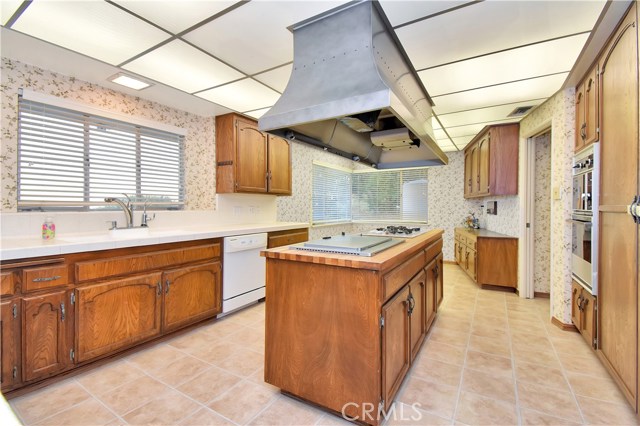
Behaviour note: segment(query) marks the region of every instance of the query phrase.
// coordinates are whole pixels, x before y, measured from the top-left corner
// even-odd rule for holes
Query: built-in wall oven
[[[596,143],[582,151],[574,157],[573,166],[572,215],[572,277],[593,294],[597,295],[597,218],[599,170],[599,144]]]

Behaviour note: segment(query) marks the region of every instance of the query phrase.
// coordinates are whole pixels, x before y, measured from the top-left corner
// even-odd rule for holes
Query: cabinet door
[[[435,317],[436,311],[436,303],[437,272],[436,268],[437,262],[435,258],[425,267],[426,277],[426,305],[425,326],[425,330],[429,329]]]
[[[597,67],[594,67],[589,73],[584,85],[584,97],[585,137],[584,142],[585,146],[593,143],[598,140],[599,132],[598,128],[599,122],[598,99],[598,90]]]
[[[581,328],[581,321],[582,317],[581,312],[580,305],[582,301],[582,288],[579,284],[572,280],[571,318],[572,322],[576,327],[579,331]]]
[[[465,248],[466,252],[465,254],[466,264],[466,268],[467,272],[471,277],[474,281],[477,280],[477,251],[473,250],[468,247]]]
[[[467,198],[471,196],[471,192],[473,187],[472,170],[472,162],[471,151],[465,151],[464,158],[464,197]]]
[[[411,356],[412,363],[420,349],[426,333],[428,309],[429,311],[428,303],[433,302],[434,294],[431,295],[431,300],[429,300],[429,290],[427,287],[425,271],[421,271],[418,275],[411,280],[409,285],[410,291],[410,334]]]
[[[444,295],[443,286],[443,255],[440,253],[436,259],[437,264],[436,265],[436,313],[438,308],[443,300]]]
[[[78,325],[77,330],[77,361],[83,361],[115,351],[126,346],[132,345],[140,341],[159,335],[160,329],[162,290],[160,273],[153,273],[115,281],[111,281],[79,288],[77,290],[76,304]]]
[[[1,334],[0,345],[0,384],[3,390],[11,388],[20,382],[20,365],[19,350],[20,344],[20,311],[19,300],[10,300],[0,303],[0,309],[1,318],[0,321],[0,330]]]
[[[575,110],[576,114],[575,121],[575,140],[574,151],[576,152],[580,150],[584,147],[584,142],[586,137],[585,130],[586,125],[585,122],[585,115],[586,105],[584,89],[584,84],[580,83],[576,88],[575,99]]]
[[[237,130],[236,131],[237,142],[236,151],[236,180],[235,189],[239,192],[267,192],[267,135],[259,131],[254,123],[237,118],[236,123]]]
[[[579,329],[584,338],[590,346],[595,347],[596,330],[595,311],[596,298],[586,291],[583,290],[582,315],[581,325]]]
[[[479,152],[478,145],[476,144],[470,149],[471,173],[471,186],[469,195],[474,197],[478,195],[479,175]]]
[[[24,381],[29,381],[49,376],[65,369],[69,364],[71,357],[71,346],[68,341],[71,337],[72,329],[72,319],[73,311],[70,307],[69,300],[69,292],[62,290],[44,295],[27,297],[23,298],[22,305],[23,316],[22,321],[22,360]]]
[[[478,174],[476,191],[478,195],[485,195],[489,194],[490,170],[490,132],[487,133],[478,143]]]
[[[637,26],[635,22],[635,3],[607,47],[599,64],[600,72],[600,132],[601,164],[599,253],[604,254],[599,258],[598,305],[598,350],[610,366],[610,371],[622,385],[623,393],[636,408],[638,367],[638,269],[638,226],[626,212],[626,207],[640,191],[638,187],[638,119]]]
[[[221,266],[219,262],[212,262],[206,264],[181,268],[163,273],[164,292],[163,331],[167,332],[215,315],[221,312]]]
[[[268,192],[283,195],[291,195],[292,189],[291,166],[291,149],[290,142],[285,139],[271,135],[268,135]]]
[[[410,292],[407,285],[382,307],[382,316],[384,320],[384,325],[382,329],[382,387],[383,395],[382,397],[389,405],[395,396],[410,365],[409,330],[408,301]]]

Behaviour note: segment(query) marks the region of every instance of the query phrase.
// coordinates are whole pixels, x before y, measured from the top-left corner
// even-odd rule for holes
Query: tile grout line
[[[510,320],[509,313],[509,306],[505,297],[505,305],[507,316],[506,324],[509,344],[509,348],[511,355],[512,374],[514,386],[515,402],[516,414],[518,422],[518,426],[523,424],[522,417],[522,413],[518,389],[518,380],[516,364],[515,359],[515,355],[513,351],[513,342],[512,337]]]
[[[78,385],[84,389],[87,393],[91,395],[94,400],[95,400],[115,416],[117,420],[122,422],[123,424],[127,424],[127,422],[119,415],[112,409],[108,406],[96,395],[88,389],[81,383],[76,379],[74,379]]]

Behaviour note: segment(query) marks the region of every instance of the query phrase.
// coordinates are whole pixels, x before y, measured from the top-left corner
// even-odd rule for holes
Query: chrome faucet
[[[152,216],[150,216],[147,212],[147,207],[149,203],[148,199],[144,204],[143,213],[141,217],[141,227],[148,227],[148,222],[154,220],[156,215],[154,212]]]
[[[125,194],[122,194],[128,199],[126,204],[121,200],[117,198],[112,197],[108,197],[103,200],[107,203],[115,203],[119,205],[123,210],[125,214],[126,220],[126,228],[133,228],[133,207],[131,204],[131,200],[129,196]]]

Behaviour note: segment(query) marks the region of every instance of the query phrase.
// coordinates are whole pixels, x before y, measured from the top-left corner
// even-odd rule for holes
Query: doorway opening
[[[551,184],[551,128],[546,129],[526,139],[525,153],[525,189],[524,240],[523,244],[524,254],[524,266],[522,270],[522,296],[527,298],[540,297],[548,298],[550,294],[551,212],[552,189]]]

